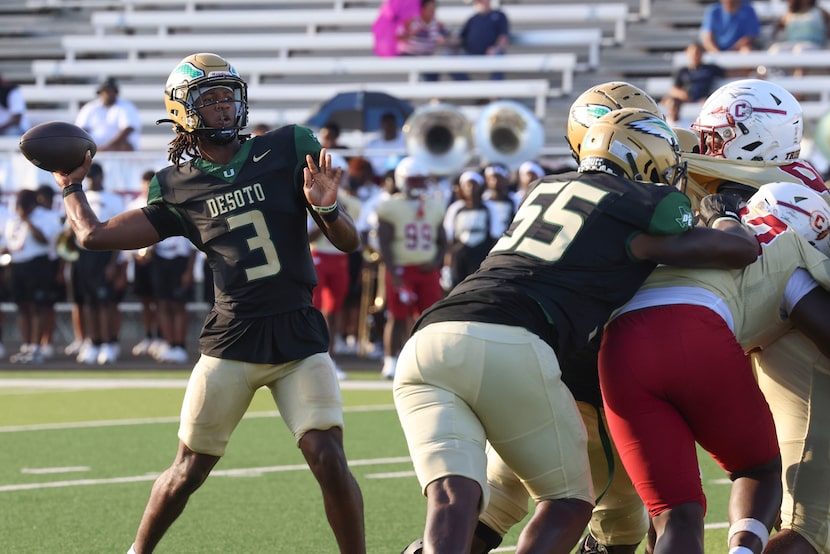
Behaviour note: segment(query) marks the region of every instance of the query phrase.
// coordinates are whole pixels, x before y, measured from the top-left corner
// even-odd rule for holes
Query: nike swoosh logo
[[[252,156],[252,160],[255,164],[261,160],[271,152],[271,148],[263,153],[257,156],[257,155]]]

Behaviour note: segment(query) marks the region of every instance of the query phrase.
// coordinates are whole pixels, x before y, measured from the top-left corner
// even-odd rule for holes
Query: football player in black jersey
[[[332,243],[346,253],[357,249],[360,241],[352,219],[337,206],[338,174],[310,129],[292,124],[253,138],[239,134],[247,119],[247,86],[232,66],[216,54],[202,53],[185,57],[167,78],[165,104],[176,134],[168,153],[172,165],[158,172],[150,185],[148,205],[100,223],[90,209],[80,184],[92,160],[68,174],[53,174],[65,198],[66,212],[80,245],[89,249],[139,249],[174,235],[186,236],[207,255],[215,287],[215,302],[205,321],[200,340],[201,356],[194,369],[185,395],[179,431],[180,444],[173,464],[156,481],[130,552],[141,554],[151,552],[224,453],[228,440],[258,388],[267,386],[321,488],[326,514],[341,552],[365,553],[362,491],[349,470],[343,447],[342,400],[333,362],[327,353],[329,338],[324,318],[312,305],[312,290],[317,281],[309,251],[306,219],[309,212]]]
[[[500,238],[480,267],[422,315],[400,355],[394,382],[395,403],[427,505],[424,552],[469,552],[478,514],[488,504],[486,441],[521,479],[537,506],[521,534],[516,552],[568,553],[578,541],[590,517],[594,501],[584,427],[571,393],[562,382],[558,359],[586,346],[612,313],[632,295],[657,264],[740,268],[756,260],[757,243],[734,221],[729,232],[695,228],[688,198],[677,189],[685,175],[676,135],[663,120],[648,111],[630,108],[609,113],[589,128],[580,149],[580,171],[542,178],[532,184],[508,231]]]

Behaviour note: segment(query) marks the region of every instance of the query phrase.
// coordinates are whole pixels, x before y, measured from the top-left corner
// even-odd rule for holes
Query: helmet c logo
[[[733,116],[735,120],[742,121],[748,118],[752,115],[753,111],[752,105],[747,102],[743,100],[738,100],[731,105],[729,109],[729,113]]]
[[[817,211],[810,214],[810,223],[811,227],[819,233],[819,238],[822,238],[827,235],[830,231],[830,223],[823,213]]]

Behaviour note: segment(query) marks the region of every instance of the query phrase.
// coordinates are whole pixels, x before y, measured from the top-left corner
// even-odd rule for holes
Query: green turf
[[[0,387],[0,512],[2,516],[1,552],[28,553],[125,553],[133,537],[154,477],[169,464],[176,450],[177,418],[183,390],[158,388],[92,390],[19,390]],[[261,390],[232,438],[226,455],[158,547],[158,553],[324,553],[337,552],[323,512],[320,493],[292,438],[277,415],[269,394]],[[347,453],[364,494],[368,552],[380,554],[396,553],[422,532],[425,505],[407,458],[406,446],[394,411],[390,391],[344,391]],[[723,472],[706,456],[700,457],[709,500],[707,523],[725,522],[728,486],[711,482],[723,478]],[[186,378],[186,372],[164,373],[3,373],[0,377],[75,378]],[[706,552],[725,552],[725,529],[707,530]],[[516,541],[520,526],[505,537],[506,553]],[[66,468],[60,473],[33,473],[44,468]]]

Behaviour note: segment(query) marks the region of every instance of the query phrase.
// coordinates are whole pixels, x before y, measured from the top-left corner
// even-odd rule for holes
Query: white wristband
[[[316,212],[322,214],[330,213],[334,211],[338,208],[338,203],[336,200],[333,204],[329,206],[319,206],[311,205],[311,208]]]

